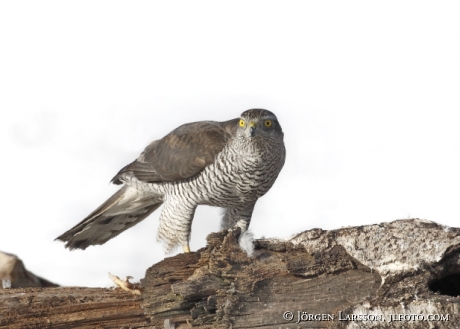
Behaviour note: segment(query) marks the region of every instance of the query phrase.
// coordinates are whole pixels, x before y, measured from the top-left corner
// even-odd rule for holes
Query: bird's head
[[[280,125],[275,115],[271,112],[267,110],[263,109],[251,109],[242,113],[239,119],[238,125],[239,127],[238,131],[238,135],[247,138],[254,138],[270,136],[284,136]]]

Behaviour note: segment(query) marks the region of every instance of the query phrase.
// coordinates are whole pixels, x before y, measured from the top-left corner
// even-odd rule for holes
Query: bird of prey
[[[190,252],[189,243],[192,222],[197,205],[207,205],[225,208],[221,229],[240,227],[242,232],[247,231],[256,201],[272,187],[285,162],[285,149],[282,129],[275,115],[270,111],[263,109],[251,109],[242,113],[240,117],[225,122],[205,121],[184,124],[162,138],[149,144],[137,159],[120,170],[112,180],[113,184],[124,184],[115,194],[77,225],[56,239],[66,242],[65,247],[71,249],[85,249],[91,245],[100,245],[143,220],[163,204],[158,233],[158,240],[163,241],[166,253],[180,244],[185,252]]]

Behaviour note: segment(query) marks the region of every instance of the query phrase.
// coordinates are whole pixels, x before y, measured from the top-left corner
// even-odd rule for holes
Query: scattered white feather
[[[2,285],[3,289],[10,289],[11,287],[11,280],[9,278],[6,278],[2,279]]]
[[[254,234],[250,231],[245,231],[240,235],[239,239],[239,243],[240,247],[248,256],[249,257],[251,257],[254,251],[254,244],[253,246]]]

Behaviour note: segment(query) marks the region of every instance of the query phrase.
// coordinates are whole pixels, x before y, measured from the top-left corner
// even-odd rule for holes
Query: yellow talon
[[[184,245],[186,246],[183,246],[183,249],[184,253],[190,253],[190,247],[188,245]]]

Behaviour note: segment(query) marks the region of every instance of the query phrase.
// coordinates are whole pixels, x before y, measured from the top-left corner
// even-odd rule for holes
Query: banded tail
[[[81,249],[83,250],[92,245],[101,245],[120,234],[127,229],[135,225],[144,219],[161,206],[162,202],[159,196],[157,199],[151,197],[145,198],[139,191],[132,187],[125,185],[88,216],[75,226],[55,239],[65,242],[65,247],[71,250],[76,249]]]

